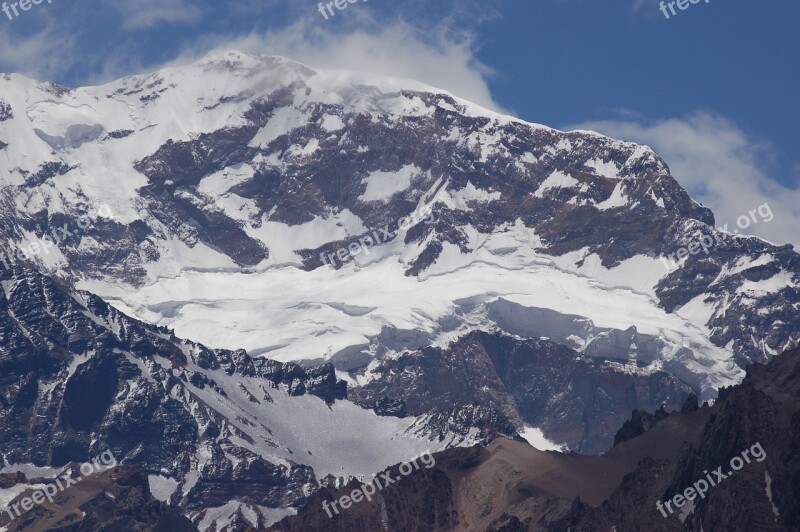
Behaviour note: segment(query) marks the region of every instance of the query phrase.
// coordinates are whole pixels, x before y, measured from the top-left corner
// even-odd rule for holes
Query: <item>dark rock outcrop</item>
[[[652,416],[636,413],[612,450],[600,457],[541,452],[519,443],[495,439],[487,448],[453,449],[434,455],[436,467],[412,473],[380,491],[378,496],[360,502],[328,518],[322,505],[349,493],[356,485],[319,491],[299,513],[276,524],[271,530],[290,531],[307,529],[341,531],[354,529],[447,531],[469,529],[499,531],[541,531],[652,530],[656,531],[713,530],[747,531],[756,530],[792,531],[800,529],[800,459],[796,457],[800,442],[800,349],[777,356],[769,365],[750,365],[744,383],[727,389],[715,406],[699,405],[692,399],[682,411]],[[692,503],[670,513],[664,504],[700,480],[715,479],[700,498],[695,491]],[[663,514],[655,504],[660,501],[665,509]]]
[[[56,530],[60,532],[84,531],[95,532],[118,530],[149,532],[190,532],[199,530],[190,521],[168,505],[153,498],[149,488],[147,476],[139,466],[123,466],[108,471],[80,479],[80,483],[73,485],[58,493],[50,503],[48,499],[12,520],[6,515],[0,515],[0,525],[12,532],[43,530]],[[19,500],[30,492],[26,492],[15,499]]]
[[[524,340],[501,334],[474,332],[462,337],[447,349],[427,348],[384,360],[370,370],[377,378],[362,386],[351,386],[348,397],[366,408],[378,402],[403,402],[406,412],[423,413],[435,409],[446,410],[462,404],[475,404],[498,410],[521,430],[523,424],[540,428],[553,441],[566,444],[575,451],[597,453],[609,448],[617,431],[634,408],[643,416],[664,406],[670,410],[678,410],[690,394],[689,388],[667,373],[643,371],[599,358],[586,357],[567,347],[547,340]]]

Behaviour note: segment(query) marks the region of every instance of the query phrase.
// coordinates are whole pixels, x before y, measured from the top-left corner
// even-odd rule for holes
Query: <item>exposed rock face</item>
[[[206,528],[233,530],[255,515],[252,525],[265,527],[301,506],[322,483],[344,483],[356,474],[332,465],[341,463],[363,475],[422,449],[487,442],[499,435],[513,437],[517,432],[505,417],[487,408],[460,407],[449,413],[401,419],[379,417],[346,401],[347,387],[330,364],[305,368],[295,364],[252,358],[243,351],[213,350],[175,337],[169,330],[134,321],[90,293],[71,290],[51,278],[23,268],[0,269],[0,448],[9,467],[60,467],[70,462],[83,463],[107,450],[122,464],[138,464],[158,489],[155,495]],[[353,432],[348,425],[367,431],[361,438],[370,459],[353,464],[341,459],[341,440],[352,444]],[[0,474],[0,486],[8,489],[26,481],[24,474]],[[97,512],[109,502],[101,500]],[[228,510],[210,512],[224,505]],[[379,435],[371,441],[370,431]]]
[[[435,408],[420,418],[410,430],[416,434],[423,435],[435,441],[443,441],[455,434],[465,438],[477,431],[478,435],[471,438],[477,437],[482,444],[487,444],[500,436],[521,438],[517,435],[517,429],[506,417],[496,409],[485,406],[468,405],[456,407],[443,412]]]
[[[0,123],[7,120],[13,118],[13,112],[10,105],[4,101],[0,100]]]
[[[795,457],[800,435],[800,350],[778,356],[767,366],[750,366],[744,384],[726,390],[715,407],[698,440],[690,442],[675,461],[644,460],[600,508],[582,508],[580,514],[571,516],[567,521],[572,530],[595,530],[611,523],[621,529],[708,530],[796,530],[800,524],[800,499],[796,488],[800,474],[800,461]],[[666,502],[701,479],[706,479],[707,472],[716,484],[708,489],[706,497],[695,497],[692,512],[684,511],[680,520],[676,511],[665,519],[656,508],[656,501]],[[757,448],[742,460],[743,451],[751,449],[759,443],[766,456],[762,456]],[[739,471],[732,471],[732,460],[739,455],[742,465]],[[721,479],[712,472],[718,469],[727,478]]]
[[[339,490],[327,489],[315,494],[304,509],[274,526],[273,530],[350,530],[360,527],[378,530],[477,530],[502,531],[688,530],[796,530],[800,524],[800,495],[796,488],[800,474],[800,461],[795,457],[800,436],[800,349],[776,357],[771,364],[750,366],[744,383],[725,390],[716,405],[698,407],[692,399],[682,411],[654,417],[637,413],[627,427],[643,423],[648,426],[638,436],[626,437],[629,427],[620,432],[617,445],[605,455],[597,457],[541,452],[512,441],[495,440],[487,448],[455,449],[435,454],[435,467],[418,471],[402,478],[391,468],[396,481],[368,500],[363,500],[329,518],[324,511],[322,501],[333,501],[358,487],[356,483]],[[693,504],[663,517],[655,502],[666,502],[708,476],[716,480],[702,497],[694,496]],[[731,471],[732,458],[744,456],[744,449],[750,452],[738,471]],[[710,474],[718,468],[726,478]]]
[[[71,294],[48,277],[24,270],[0,270],[4,291],[0,298],[2,344],[0,363],[2,368],[1,439],[9,461],[60,465],[70,461],[87,461],[104,443],[125,454],[134,450],[153,469],[174,468],[173,457],[194,447],[199,421],[171,393],[177,387],[209,388],[224,396],[211,374],[251,376],[263,379],[266,390],[284,385],[289,395],[300,396],[308,392],[331,402],[346,397],[346,384],[336,379],[331,365],[305,370],[296,365],[261,359],[253,360],[243,352],[213,351],[178,339],[162,329],[154,329],[128,318],[89,293]],[[207,434],[225,430],[225,420],[215,420],[216,414],[209,411]],[[92,437],[98,429],[103,432],[105,443]]]
[[[400,474],[399,466],[395,466],[378,475],[379,483],[385,474],[396,481],[379,489],[369,502],[363,500],[347,509],[341,509],[337,512],[329,507],[330,517],[323,507],[323,502],[329,503],[362,487],[355,481],[339,489],[324,488],[311,497],[306,508],[297,515],[283,520],[269,529],[284,532],[316,531],[389,530],[422,532],[427,531],[449,531],[462,529],[457,506],[453,503],[456,495],[452,472],[459,474],[477,467],[485,454],[479,447],[460,449],[457,454],[446,453],[437,456],[437,465],[433,468],[422,467],[407,477]]]
[[[263,399],[269,397],[267,390],[299,397],[308,392],[331,402],[345,397],[346,385],[335,378],[332,366],[304,370],[297,365],[250,359],[245,353],[214,351],[176,339],[163,330],[155,330],[128,318],[90,294],[70,294],[52,280],[31,272],[2,270],[0,274],[5,292],[0,295],[0,369],[0,443],[8,462],[59,466],[70,461],[84,462],[107,447],[127,463],[138,463],[151,472],[182,479],[191,471],[195,471],[194,484],[185,486],[185,507],[191,510],[224,504],[234,498],[250,496],[264,506],[278,507],[302,500],[306,489],[316,483],[310,467],[275,465],[228,440],[245,437],[221,413],[192,394],[191,389],[209,389],[222,396],[227,394],[214,379],[214,375],[251,376],[264,381]],[[201,472],[194,455],[202,448],[212,454]],[[228,456],[237,456],[242,465],[233,468]]]
[[[46,501],[10,521],[7,515],[0,515],[0,524],[11,532],[45,530],[98,532],[112,530],[179,532],[187,532],[199,530],[188,519],[166,504],[155,499],[150,492],[147,476],[139,466],[123,466],[108,471],[80,479],[79,483],[58,492],[52,502]]]
[[[663,406],[656,411],[651,413],[634,409],[629,420],[626,420],[614,436],[614,446],[629,440],[646,432],[659,422],[668,417],[668,413]],[[683,413],[694,412],[699,409],[698,398],[693,394],[690,395],[680,410]],[[703,406],[709,406],[705,402]]]
[[[664,371],[649,371],[634,365],[583,356],[569,348],[546,340],[522,340],[504,335],[475,332],[466,335],[446,349],[430,348],[406,353],[394,359],[386,359],[369,370],[374,379],[363,386],[352,386],[349,392],[350,398],[366,407],[373,404],[402,403],[408,412],[422,413],[434,409],[448,409],[460,404],[473,403],[501,410],[520,430],[523,424],[542,428],[551,439],[579,452],[597,453],[609,448],[617,428],[626,420],[630,411],[638,408],[675,410],[680,408],[690,393],[689,388]]]
[[[627,441],[644,433],[657,423],[668,416],[666,411],[663,407],[651,414],[645,411],[634,409],[629,420],[627,420],[617,432],[614,437],[614,445]]]

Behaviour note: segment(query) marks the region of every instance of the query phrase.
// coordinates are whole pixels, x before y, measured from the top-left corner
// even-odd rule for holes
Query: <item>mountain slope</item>
[[[621,443],[600,457],[539,451],[514,441],[498,439],[484,448],[454,449],[434,455],[435,467],[413,472],[380,491],[371,501],[364,500],[329,518],[321,505],[350,492],[357,484],[317,492],[301,512],[276,524],[271,530],[415,530],[438,531],[465,530],[511,531],[682,530],[797,530],[800,525],[800,500],[797,489],[800,473],[796,452],[800,434],[800,349],[775,357],[770,365],[752,365],[743,383],[724,390],[716,405],[699,407],[695,401],[687,402],[686,408],[661,419],[644,432]],[[707,487],[704,497],[696,496],[678,512],[659,511],[657,501],[665,502],[708,476],[719,467],[725,478]],[[737,471],[730,472],[732,459],[754,449]]]
[[[48,501],[10,522],[6,514],[0,516],[0,526],[11,532],[23,531],[34,532],[49,530],[70,530],[97,531],[114,530],[164,532],[192,532],[198,529],[187,519],[179,515],[175,509],[156,499],[151,494],[147,476],[138,466],[125,466],[80,479],[80,483],[66,488],[55,496],[53,501]],[[28,479],[34,486],[39,479]]]
[[[371,365],[370,370],[373,380],[362,386],[352,385],[347,396],[359,404],[369,407],[382,401],[401,402],[405,412],[425,412],[434,408],[443,409],[466,403],[480,404],[499,409],[518,426],[537,427],[556,442],[564,443],[571,450],[586,453],[599,453],[611,447],[615,431],[627,418],[630,411],[643,405],[656,405],[678,410],[691,393],[691,389],[665,371],[640,368],[635,364],[623,364],[602,359],[581,356],[572,349],[547,340],[523,340],[505,335],[475,332],[464,336],[446,349],[432,348],[411,352]]]
[[[487,441],[499,434],[515,435],[514,428],[496,415],[497,429],[485,420],[480,427],[453,422],[433,424],[429,417],[381,417],[346,400],[347,384],[336,378],[331,365],[304,369],[294,364],[251,358],[242,351],[211,350],[125,316],[92,294],[73,291],[38,273],[18,268],[0,271],[0,443],[5,465],[1,473],[58,468],[70,462],[83,463],[109,449],[120,464],[138,464],[145,470],[157,499],[168,501],[207,529],[218,518],[218,530],[242,505],[266,525],[288,514],[323,484],[364,476],[424,451]],[[222,507],[214,519],[208,511]]]

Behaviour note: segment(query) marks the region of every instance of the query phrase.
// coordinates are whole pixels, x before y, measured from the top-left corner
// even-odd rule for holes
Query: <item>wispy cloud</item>
[[[422,32],[401,20],[390,23],[377,24],[369,23],[346,33],[328,31],[305,21],[300,21],[286,28],[261,34],[253,33],[238,37],[223,35],[207,35],[187,47],[177,61],[186,62],[195,60],[212,49],[233,49],[285,56],[316,68],[353,70],[400,78],[412,79],[450,92],[490,109],[503,112],[502,106],[493,99],[488,82],[494,71],[476,59],[473,36],[465,31],[455,32],[443,27],[436,33]]]
[[[122,30],[135,30],[155,27],[162,23],[171,24],[189,24],[199,21],[203,16],[203,11],[200,6],[189,0],[136,0],[136,2],[127,2],[123,3],[116,0],[104,0],[106,5],[115,9],[124,17],[121,26]]]
[[[643,7],[648,4],[652,4],[654,2],[651,0],[634,0],[633,3],[633,11],[636,13],[640,12]]]
[[[735,219],[766,201],[774,212],[774,222],[750,226],[748,232],[777,244],[791,243],[800,250],[800,236],[796,228],[800,226],[800,190],[782,185],[775,177],[774,150],[768,142],[750,136],[729,119],[711,112],[699,111],[684,117],[661,120],[649,120],[630,114],[618,120],[597,121],[573,125],[570,129],[590,129],[607,135],[650,145],[663,157],[670,167],[672,175],[697,199],[714,211],[718,224],[730,223],[735,228]]]
[[[63,31],[63,26],[59,25],[53,18],[43,18],[44,22],[34,31],[25,34],[13,33],[6,31],[0,32],[0,62],[3,66],[3,71],[19,73],[38,79],[44,80],[57,78],[65,72],[65,65],[71,64],[78,50],[77,40],[75,35]]]
[[[416,80],[445,90],[494,110],[502,108],[492,97],[487,83],[493,71],[477,59],[475,30],[482,22],[497,16],[494,6],[498,0],[445,0],[432,4],[426,0],[407,0],[395,3],[357,3],[331,20],[324,20],[317,11],[315,2],[301,3],[288,0],[242,0],[235,2],[213,2],[209,0],[138,0],[132,3],[115,0],[88,0],[84,2],[54,4],[17,23],[0,26],[0,71],[20,72],[40,80],[62,80],[72,86],[107,82],[122,76],[157,69],[165,65],[199,58],[212,50],[233,49],[283,55],[318,68],[347,69]],[[167,39],[168,46],[162,49],[156,43],[170,26],[183,33],[180,39]]]

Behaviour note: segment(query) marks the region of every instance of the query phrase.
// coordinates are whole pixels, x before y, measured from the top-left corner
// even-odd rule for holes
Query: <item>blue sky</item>
[[[135,3],[111,0],[47,0],[11,20],[0,12],[0,72],[19,72],[71,86],[94,84],[172,64],[190,61],[215,48],[235,48],[287,55],[319,68],[350,68],[421,80],[500,111],[559,128],[585,128],[652,145],[666,159],[676,177],[699,199],[713,208],[721,225],[766,200],[774,207],[775,221],[754,231],[778,243],[797,242],[793,227],[800,222],[800,97],[800,2],[793,0],[702,0],[666,20],[656,0],[375,0],[354,3],[325,21],[312,0],[139,0]]]
[[[549,123],[564,124],[607,118],[622,109],[634,110],[651,118],[677,117],[699,109],[711,110],[736,121],[751,134],[773,141],[780,150],[783,164],[800,161],[800,30],[800,2],[789,0],[718,0],[697,4],[667,20],[658,9],[658,2],[645,2],[634,16],[629,2],[620,0],[543,2],[513,0],[505,3],[504,17],[482,27],[485,45],[477,55],[503,75],[490,85],[499,101],[514,108],[521,116]]]

